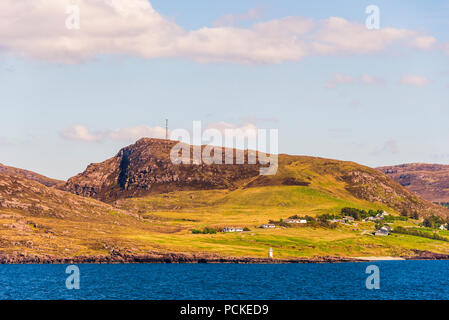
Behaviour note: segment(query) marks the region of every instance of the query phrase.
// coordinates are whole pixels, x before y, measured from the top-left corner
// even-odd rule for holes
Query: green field
[[[180,229],[172,234],[141,234],[133,236],[133,240],[146,242],[168,251],[189,252],[210,252],[231,256],[248,256],[265,257],[270,247],[274,249],[276,257],[281,258],[321,256],[326,255],[359,257],[364,256],[395,256],[411,254],[413,249],[426,250],[434,252],[449,253],[449,243],[408,235],[396,234],[386,237],[377,237],[372,235],[375,224],[371,222],[361,222],[350,225],[339,224],[337,229],[310,226],[274,229],[259,229],[260,225],[273,220],[285,219],[293,215],[314,216],[325,213],[339,213],[343,207],[352,207],[368,210],[383,209],[394,215],[398,213],[382,205],[357,199],[347,194],[345,198],[315,188],[296,186],[276,186],[226,191],[203,191],[177,192],[143,198],[121,200],[117,204],[123,209],[137,212],[148,221],[161,223]],[[246,227],[251,231],[240,233],[193,234],[192,229],[201,229],[205,227],[221,228],[229,226]],[[398,221],[391,226],[418,227],[418,221],[410,220],[406,222]]]

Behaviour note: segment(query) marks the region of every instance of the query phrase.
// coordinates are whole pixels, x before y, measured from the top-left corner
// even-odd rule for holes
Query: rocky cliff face
[[[403,186],[427,200],[434,202],[449,203],[449,165],[425,164],[406,164],[395,166],[377,168],[392,178]]]
[[[173,164],[170,158],[170,151],[177,142],[157,139],[144,138],[132,145],[122,149],[116,156],[101,163],[89,165],[84,172],[68,180],[62,189],[79,195],[91,197],[104,201],[110,202],[120,198],[142,196],[147,194],[183,190],[226,189],[236,188],[246,180],[259,175],[259,165],[201,165]]]

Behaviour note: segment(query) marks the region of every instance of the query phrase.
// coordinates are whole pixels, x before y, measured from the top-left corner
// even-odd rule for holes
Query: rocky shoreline
[[[0,264],[122,264],[145,263],[165,263],[170,264],[174,263],[185,264],[195,264],[199,263],[210,264],[283,264],[306,263],[332,263],[355,262],[360,262],[363,260],[352,258],[327,256],[325,257],[314,257],[290,259],[275,259],[247,257],[223,257],[215,255],[201,254],[160,253],[151,253],[143,255],[117,254],[94,256],[63,257],[28,255],[18,253],[12,254],[0,255]]]
[[[89,256],[67,257],[58,257],[47,255],[27,255],[19,253],[11,254],[0,254],[0,264],[131,264],[148,263],[177,264],[291,264],[314,263],[334,263],[357,262],[366,262],[369,260],[358,258],[327,256],[319,257],[309,257],[290,259],[278,259],[245,257],[223,257],[210,254],[192,254],[170,253],[161,253],[154,252],[143,255],[138,255],[114,253],[110,255]],[[419,251],[415,250],[416,255],[408,256],[401,256],[405,260],[449,260],[449,255],[434,253],[426,251]]]
[[[413,250],[414,254],[415,255],[409,256],[405,256],[401,257],[407,260],[449,260],[449,255],[447,254],[434,253],[434,252],[427,251]]]

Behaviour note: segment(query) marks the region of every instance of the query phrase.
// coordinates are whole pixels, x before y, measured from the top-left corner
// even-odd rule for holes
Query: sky
[[[142,137],[164,137],[165,118],[169,118],[170,129],[181,128],[191,130],[193,121],[202,121],[204,127],[279,129],[279,153],[315,156],[354,161],[371,167],[417,162],[449,164],[449,0],[419,1],[337,1],[243,0],[239,1],[123,0],[2,0],[0,6],[0,163],[31,170],[59,179],[66,179],[84,170],[88,164],[103,161],[113,156],[122,148]],[[365,10],[370,4],[379,7],[380,29],[367,29],[366,20],[370,16]]]

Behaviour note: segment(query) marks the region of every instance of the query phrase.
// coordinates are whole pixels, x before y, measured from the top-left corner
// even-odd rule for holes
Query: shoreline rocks
[[[0,254],[0,264],[147,264],[151,263],[170,264],[292,264],[315,263],[335,263],[358,262],[371,262],[365,258],[340,257],[332,256],[294,258],[290,259],[278,259],[247,257],[224,257],[211,254],[192,254],[149,252],[151,253],[140,255],[113,253],[109,255],[66,257],[59,257],[48,255],[28,255],[20,253],[8,254]],[[449,255],[436,253],[425,251],[414,250],[415,255],[405,256],[400,256],[405,260],[449,260]]]
[[[352,258],[326,256],[328,257],[318,257],[287,259],[275,259],[247,257],[223,257],[212,255],[203,255],[170,253],[150,253],[143,255],[115,254],[111,255],[97,256],[61,257],[18,254],[14,254],[0,255],[0,264],[115,264],[119,263],[123,264],[146,263],[164,263],[169,264],[174,263],[189,264],[193,264],[197,263],[202,264],[212,263],[235,264],[282,264],[305,263],[331,263],[354,262],[360,262],[363,260]]]

